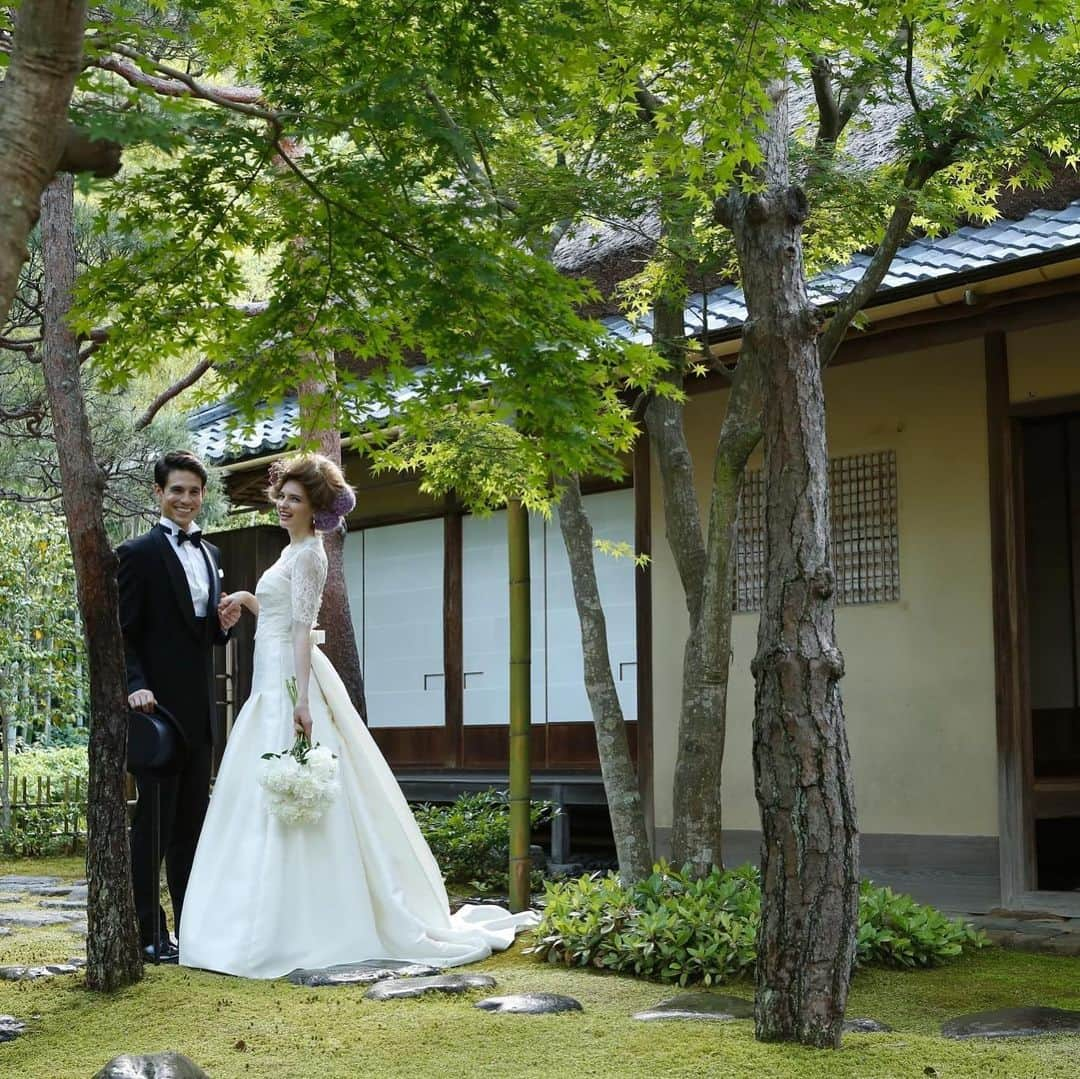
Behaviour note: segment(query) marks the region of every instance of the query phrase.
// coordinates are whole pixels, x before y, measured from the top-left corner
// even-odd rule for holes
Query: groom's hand
[[[149,713],[155,709],[157,704],[156,699],[152,691],[148,689],[141,689],[133,692],[128,696],[129,707],[135,710]]]

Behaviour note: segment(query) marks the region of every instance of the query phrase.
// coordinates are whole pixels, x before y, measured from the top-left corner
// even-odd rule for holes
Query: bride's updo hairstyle
[[[342,527],[345,518],[356,505],[355,492],[347,482],[339,466],[329,458],[320,454],[301,454],[273,462],[269,470],[268,496],[274,501],[278,498],[285,483],[291,480],[300,484],[304,489],[314,511],[314,529],[320,532],[330,532]]]

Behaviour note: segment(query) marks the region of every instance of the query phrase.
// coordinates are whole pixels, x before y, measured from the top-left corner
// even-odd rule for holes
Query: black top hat
[[[187,739],[180,725],[170,712],[158,702],[153,712],[144,712],[131,709],[128,714],[127,763],[128,771],[138,776],[148,776],[157,778],[175,775],[182,769],[188,753]]]

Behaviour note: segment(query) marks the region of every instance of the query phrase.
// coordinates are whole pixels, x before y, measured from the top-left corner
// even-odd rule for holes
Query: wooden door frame
[[[1027,647],[1027,607],[1022,510],[1023,501],[1020,423],[1011,406],[1006,334],[1001,330],[984,335],[989,478],[999,810],[999,864],[1002,907],[1016,907],[1036,886],[1035,853],[1032,807],[1033,773]]]
[[[1001,904],[1006,909],[1033,909],[1075,917],[1080,915],[1080,896],[1073,892],[1038,891],[1034,820],[1034,778],[1028,642],[1028,601],[1026,578],[1022,425],[1025,419],[1080,411],[1080,394],[1017,404],[1010,401],[1007,343],[1005,331],[994,331],[984,335],[989,477],[999,804],[999,857]]]

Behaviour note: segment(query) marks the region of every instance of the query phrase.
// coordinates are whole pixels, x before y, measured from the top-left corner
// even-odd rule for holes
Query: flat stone
[[[62,913],[58,911],[36,911],[22,911],[0,912],[0,925],[36,928],[54,925],[63,925],[78,919],[79,915],[71,912]]]
[[[893,1028],[886,1024],[871,1018],[855,1018],[845,1020],[843,1024],[843,1032],[850,1033],[867,1034],[892,1032]]]
[[[489,975],[479,974],[450,974],[427,977],[396,977],[379,981],[364,993],[364,999],[380,1001],[415,998],[431,993],[458,994],[480,989],[490,989],[496,986],[496,980]]]
[[[143,1056],[125,1055],[115,1057],[96,1073],[93,1079],[209,1079],[206,1073],[187,1057],[175,1052],[162,1052]]]
[[[83,920],[68,924],[65,928],[68,932],[81,936],[85,938],[88,933],[88,925],[87,921]]]
[[[1080,957],[1080,933],[1070,932],[1046,941],[1041,951],[1050,954],[1074,957]]]
[[[25,896],[19,895],[0,895],[0,904],[12,904],[25,902]]]
[[[15,1017],[10,1015],[0,1015],[0,1043],[7,1042],[13,1040],[21,1034],[25,1029],[26,1024]]]
[[[684,1020],[708,1020],[727,1021],[754,1018],[754,1001],[737,997],[703,992],[679,995],[663,1001],[653,1007],[633,1015],[634,1019],[646,1021],[679,1019]]]
[[[428,965],[390,960],[371,960],[358,963],[337,965],[325,968],[299,968],[285,975],[286,980],[296,986],[313,987],[369,985],[390,978],[414,978],[435,976],[440,973],[439,969]]]
[[[68,975],[76,973],[85,965],[85,960],[79,959],[72,959],[65,963],[51,964],[32,966],[13,965],[0,967],[0,980],[15,981],[35,981],[63,975]]]
[[[1024,1037],[1064,1033],[1080,1033],[1080,1012],[1047,1007],[1028,1007],[1008,1008],[965,1015],[947,1021],[942,1028],[943,1036],[954,1039]]]
[[[38,904],[40,908],[67,910],[85,912],[87,904],[85,900],[69,899],[44,899]]]
[[[1064,921],[1059,919],[1016,919],[987,917],[978,919],[973,922],[977,928],[985,931],[989,934],[998,933],[1017,933],[1032,936],[1056,936],[1067,931]]]
[[[580,1002],[569,996],[547,993],[528,993],[485,998],[475,1004],[477,1008],[490,1012],[520,1014],[541,1014],[584,1010]]]
[[[69,896],[72,890],[71,886],[61,885],[55,886],[34,886],[26,890],[28,894],[39,897],[53,898]]]
[[[61,884],[60,878],[48,876],[6,875],[0,877],[0,890],[11,892],[28,890],[37,887],[57,886]]]

